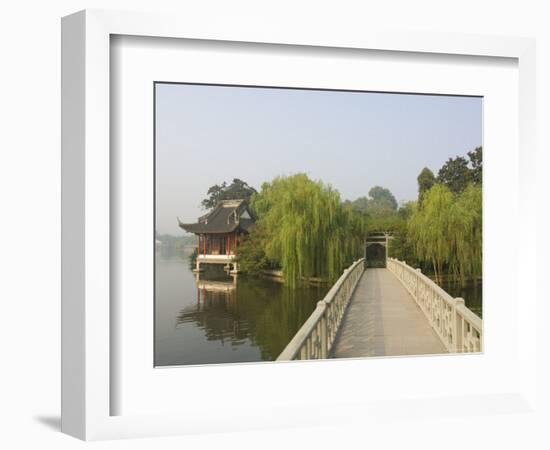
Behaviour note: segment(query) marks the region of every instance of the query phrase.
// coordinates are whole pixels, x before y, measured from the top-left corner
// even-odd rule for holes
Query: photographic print
[[[155,298],[155,367],[163,366],[441,354],[483,351],[482,309],[482,97],[158,82],[154,84],[155,110]]]

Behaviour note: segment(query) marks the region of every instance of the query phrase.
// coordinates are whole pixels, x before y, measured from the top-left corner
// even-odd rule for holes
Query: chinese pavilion
[[[232,272],[237,274],[238,268],[235,259],[239,243],[243,236],[249,233],[255,225],[245,200],[222,200],[210,212],[199,218],[197,223],[188,224],[182,223],[178,218],[179,226],[186,231],[198,235],[198,252],[196,262],[196,271],[200,271],[200,264],[223,264],[228,268],[232,267]]]

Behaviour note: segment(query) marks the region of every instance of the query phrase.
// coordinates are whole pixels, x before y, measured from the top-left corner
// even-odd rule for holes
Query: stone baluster
[[[462,317],[458,312],[457,314],[457,308],[460,306],[465,306],[465,302],[463,298],[454,298],[453,317],[453,331],[454,343],[453,347],[455,352],[463,352],[463,339],[464,329],[463,331],[464,323]]]
[[[421,281],[420,277],[419,275],[421,274],[421,270],[420,268],[416,268],[415,270],[416,272],[415,276],[416,280],[415,295],[415,299],[418,305],[420,302],[418,293],[419,291],[419,285]]]
[[[327,307],[326,303],[322,300],[317,303],[318,308],[320,306],[324,307],[324,311],[320,321],[320,342],[321,346],[320,353],[320,358],[325,360],[328,356],[328,337],[327,314]]]

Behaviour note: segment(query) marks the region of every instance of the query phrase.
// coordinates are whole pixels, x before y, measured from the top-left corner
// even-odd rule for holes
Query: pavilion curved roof
[[[254,220],[251,218],[241,218],[242,214],[247,211],[249,216],[252,217],[247,208],[246,200],[223,200],[218,203],[210,212],[200,217],[197,223],[182,223],[178,218],[178,223],[181,228],[188,232],[196,234],[220,234],[233,232],[239,228],[245,231],[250,231],[254,226]]]

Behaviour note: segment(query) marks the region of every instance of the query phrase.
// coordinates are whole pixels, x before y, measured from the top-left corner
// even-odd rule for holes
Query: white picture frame
[[[65,17],[62,23],[62,147],[62,228],[62,431],[85,440],[154,436],[214,431],[316,424],[320,419],[373,416],[380,412],[390,416],[391,405],[375,399],[371,404],[332,401],[327,399],[318,404],[306,404],[301,407],[277,405],[277,415],[269,411],[240,411],[236,416],[248,417],[248,421],[206,422],[203,417],[186,412],[167,414],[111,415],[112,383],[110,367],[117,353],[112,353],[110,337],[113,333],[110,304],[111,283],[110,276],[111,241],[110,180],[113,175],[110,169],[110,39],[112,35],[176,38],[249,43],[281,44],[339,49],[363,49],[384,51],[511,58],[518,60],[519,92],[519,179],[517,195],[524,199],[518,207],[523,219],[519,233],[535,228],[533,185],[530,178],[535,166],[535,45],[533,39],[429,33],[425,34],[354,30],[347,33],[312,35],[306,30],[281,30],[259,22],[235,29],[228,23],[207,23],[192,18],[169,15],[87,10]],[[523,284],[526,308],[517,315],[519,374],[515,390],[496,395],[471,395],[465,404],[461,398],[417,399],[410,407],[411,413],[436,400],[443,416],[449,411],[467,416],[472,406],[488,414],[497,412],[505,401],[515,412],[524,412],[536,407],[536,353],[535,282]],[[525,241],[518,257],[536,261],[536,241]],[[519,266],[518,278],[531,281],[536,271],[532,265],[528,268]],[[326,407],[322,416],[318,411]]]

